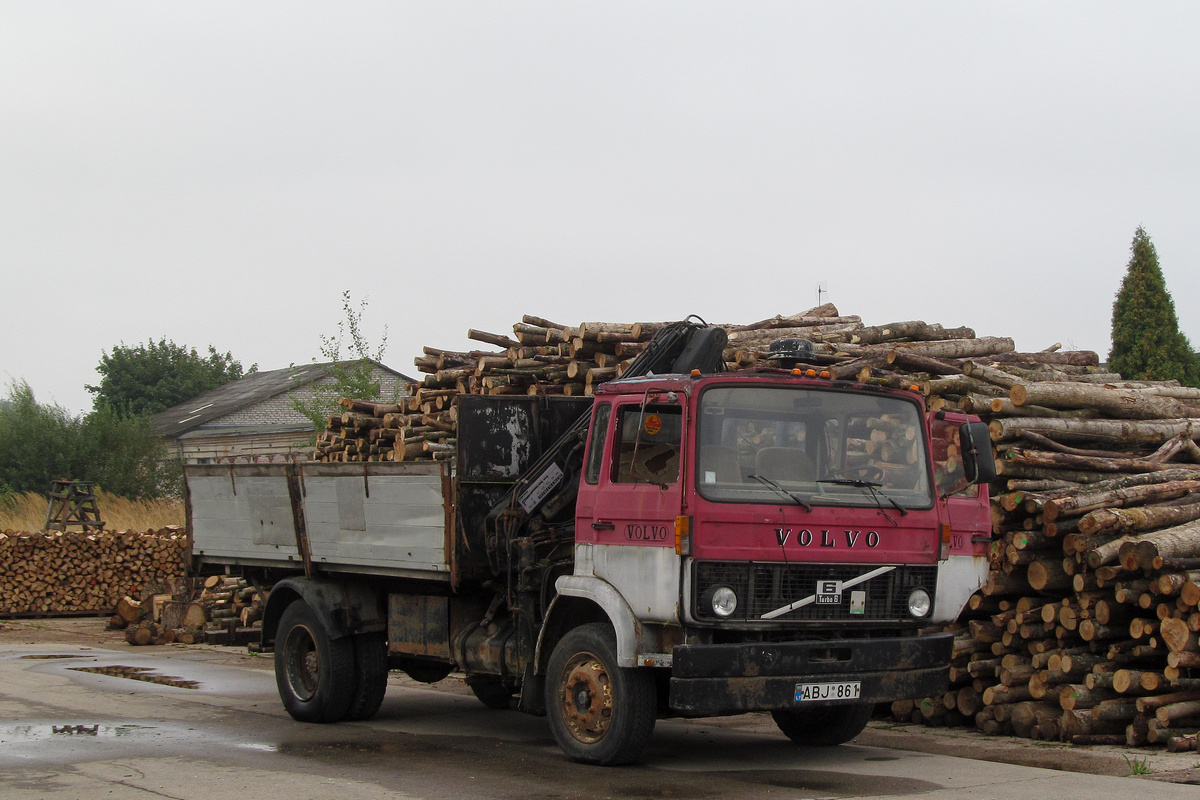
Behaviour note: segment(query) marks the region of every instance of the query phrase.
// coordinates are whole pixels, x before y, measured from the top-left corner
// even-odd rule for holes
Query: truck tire
[[[385,635],[381,633],[358,634],[352,637],[355,657],[355,680],[354,693],[345,720],[367,720],[374,716],[383,701],[386,690],[388,674],[387,649]]]
[[[275,670],[278,690],[283,704],[290,715],[298,721],[324,723],[339,721],[347,715],[356,688],[354,644],[350,638],[330,639],[314,610],[302,600],[296,600],[285,609],[280,621],[275,649]]]
[[[600,765],[626,764],[639,760],[650,738],[655,724],[657,699],[654,677],[649,670],[618,667],[615,634],[607,623],[591,623],[573,629],[558,642],[549,660],[546,684],[546,706],[552,734],[566,755],[577,762]]]
[[[779,729],[796,744],[808,746],[835,746],[850,741],[862,732],[870,719],[873,709],[873,704],[859,704],[830,706],[808,710],[780,710],[772,712],[772,716]]]
[[[506,710],[510,708],[513,692],[503,681],[495,679],[468,679],[467,684],[480,702],[489,709],[496,710]]]

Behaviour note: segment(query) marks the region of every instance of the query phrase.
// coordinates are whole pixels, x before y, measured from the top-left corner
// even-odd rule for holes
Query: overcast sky
[[[341,291],[368,302],[365,331],[375,341],[388,326],[387,364],[411,375],[422,344],[468,350],[467,328],[505,332],[527,312],[563,322],[676,320],[694,312],[712,322],[747,322],[816,306],[818,282],[843,314],[859,314],[869,325],[916,318],[1014,338],[1022,350],[1054,344],[1108,353],[1112,304],[1139,224],[1154,242],[1185,333],[1200,347],[1200,3],[724,2],[534,3],[0,2],[0,380],[27,380],[40,400],[84,412],[103,350],[163,337],[204,351],[209,344],[263,370],[309,362],[341,316]]]

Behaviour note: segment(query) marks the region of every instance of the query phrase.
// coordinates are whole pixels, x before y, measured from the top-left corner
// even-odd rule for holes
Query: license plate
[[[795,690],[795,702],[840,700],[857,700],[861,694],[861,681],[848,681],[846,682],[812,683],[797,684]]]

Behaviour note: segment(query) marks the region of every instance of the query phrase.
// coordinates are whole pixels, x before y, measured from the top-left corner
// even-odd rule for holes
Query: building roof
[[[208,422],[256,404],[280,394],[290,392],[328,376],[331,362],[292,366],[278,370],[254,372],[157,414],[151,418],[156,432],[159,436],[176,437]],[[373,362],[378,368],[396,375],[399,379],[409,382],[414,380],[378,362]]]
[[[179,439],[186,440],[233,437],[242,437],[258,435],[305,434],[311,438],[314,429],[310,422],[296,423],[243,424],[233,425],[203,425],[178,435]]]

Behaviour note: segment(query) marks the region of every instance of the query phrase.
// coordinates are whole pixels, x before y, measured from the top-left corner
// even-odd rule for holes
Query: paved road
[[[573,798],[756,798],[918,797],[1053,800],[1127,798],[1140,792],[1157,800],[1200,797],[1198,787],[1057,771],[856,744],[830,749],[798,749],[766,725],[749,722],[726,726],[678,720],[661,721],[643,766],[609,769],[585,767],[566,761],[551,739],[545,721],[516,713],[489,711],[459,688],[424,688],[395,677],[380,714],[370,722],[320,726],[295,723],[281,710],[267,659],[254,660],[199,648],[108,646],[38,642],[17,644],[0,639],[0,799],[41,800],[46,798],[323,800],[355,798],[511,798],[515,800],[569,800]],[[117,676],[115,667],[137,668],[183,685],[160,684]]]

